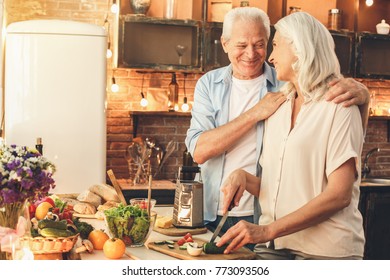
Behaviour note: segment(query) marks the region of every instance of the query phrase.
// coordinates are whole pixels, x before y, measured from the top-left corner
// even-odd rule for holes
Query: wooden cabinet
[[[121,1],[121,11],[118,19],[116,56],[114,60],[114,67],[179,71],[205,72],[215,68],[229,64],[228,56],[223,52],[220,40],[222,29],[222,22],[212,22],[212,8],[218,3],[235,7],[239,6],[240,0],[223,1],[219,0],[179,0],[176,19],[163,19],[163,1],[153,1],[151,6],[146,16],[133,15],[128,1]],[[385,16],[382,10],[388,11],[390,7],[390,1],[384,0],[375,0],[373,6],[368,9],[363,0],[344,0],[316,1],[292,0],[250,0],[248,5],[260,8],[267,12],[273,24],[288,13],[290,6],[297,6],[318,18],[323,24],[327,25],[328,10],[334,8],[339,8],[342,12],[342,29],[338,31],[331,31],[336,47],[336,53],[340,62],[342,75],[350,77],[373,78],[381,78],[388,79],[390,75],[389,65],[381,58],[390,56],[389,36],[357,32],[369,25],[373,27],[369,29],[372,33],[376,23],[366,18],[364,14],[368,11],[373,12],[373,17],[378,23]],[[183,54],[180,61],[175,47],[179,45],[184,46],[186,50]],[[273,48],[269,43],[268,50],[269,56]]]
[[[377,187],[361,187],[361,192],[359,208],[363,216],[363,222],[366,240],[364,259],[375,260],[381,259],[386,260],[390,260],[390,186],[379,186]]]
[[[200,21],[190,20],[170,20],[159,18],[143,17],[132,15],[120,16],[119,23],[118,62],[118,67],[127,68],[146,68],[164,70],[181,69],[198,71],[201,70],[202,32],[202,25]],[[181,53],[177,48],[182,47]]]

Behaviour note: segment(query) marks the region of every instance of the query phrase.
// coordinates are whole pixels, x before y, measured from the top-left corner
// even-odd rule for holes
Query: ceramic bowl
[[[187,248],[187,253],[192,256],[198,256],[202,254],[203,250],[203,246],[199,246],[198,243],[194,242],[190,242],[192,243],[188,243]]]

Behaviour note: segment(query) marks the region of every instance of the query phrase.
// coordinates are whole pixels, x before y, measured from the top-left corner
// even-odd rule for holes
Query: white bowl
[[[187,247],[187,251],[189,255],[193,256],[197,256],[201,255],[201,254],[203,250],[203,246],[201,246],[199,247],[198,243],[194,242],[190,242],[192,243],[188,243]]]

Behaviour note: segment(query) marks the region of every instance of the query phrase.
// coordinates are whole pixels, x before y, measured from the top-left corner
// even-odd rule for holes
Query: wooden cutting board
[[[148,248],[179,259],[186,260],[246,260],[255,259],[256,255],[255,253],[246,248],[241,248],[237,251],[229,254],[205,254],[203,251],[202,254],[198,256],[192,256],[187,253],[187,250],[181,250],[175,241],[174,249],[170,249],[167,244],[157,245],[152,241],[147,244]],[[196,242],[200,245],[207,241],[200,239],[194,238],[194,242]]]
[[[183,236],[187,233],[191,233],[193,235],[202,234],[207,232],[207,228],[206,227],[198,228],[179,228],[175,227],[167,228],[160,228],[156,226],[155,226],[153,230],[162,234],[170,236]]]

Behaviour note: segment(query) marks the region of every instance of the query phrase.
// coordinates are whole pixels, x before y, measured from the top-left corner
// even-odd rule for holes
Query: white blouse
[[[280,249],[285,248],[319,256],[338,257],[363,256],[364,246],[364,234],[362,224],[362,217],[358,209],[359,195],[361,156],[363,141],[363,132],[361,118],[358,107],[354,106],[347,108],[324,100],[316,101],[306,101],[301,108],[293,128],[290,133],[293,100],[290,95],[286,102],[265,122],[265,133],[263,143],[263,150],[260,162],[263,169],[261,186],[259,195],[262,214],[258,224],[268,224],[296,210],[304,205],[326,189],[328,176],[350,158],[355,158],[356,166],[359,177],[354,183],[351,204],[320,224],[274,240],[275,248]]]

